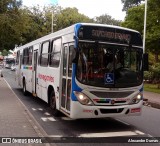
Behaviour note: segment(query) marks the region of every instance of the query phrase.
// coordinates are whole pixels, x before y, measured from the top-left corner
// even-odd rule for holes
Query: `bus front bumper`
[[[127,116],[137,116],[141,115],[142,109],[143,100],[142,100],[137,104],[128,105],[112,106],[88,106],[80,104],[78,101],[71,101],[71,109],[70,117],[74,119],[89,118],[101,118],[110,117]]]

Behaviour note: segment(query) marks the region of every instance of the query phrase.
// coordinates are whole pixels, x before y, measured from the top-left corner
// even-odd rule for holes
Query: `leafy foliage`
[[[78,9],[76,8],[65,8],[67,9],[62,9],[64,10],[60,11],[60,13],[55,16],[57,21],[56,24],[56,28],[55,26],[56,30],[57,30],[67,27],[75,23],[82,22],[93,22],[90,18],[82,14],[78,13]]]
[[[115,25],[119,25],[120,21],[115,20],[110,17],[112,16],[106,15],[107,14],[94,18],[96,19],[91,19],[88,17],[78,12],[78,9],[74,8],[67,8],[63,9],[63,8],[57,5],[50,5],[43,8],[43,9],[38,6],[35,6],[30,8],[22,6],[22,0],[0,0],[0,50],[1,50],[7,49],[6,50],[12,49],[17,45],[22,45],[41,37],[50,33],[51,33],[52,13],[53,11],[53,18],[54,24],[53,28],[54,32],[78,22],[88,22],[101,23]]]
[[[8,52],[5,48],[3,51],[2,49],[2,54],[3,56],[7,56],[8,54]]]
[[[117,20],[116,20],[109,15],[105,14],[103,15],[102,15],[98,17],[95,18],[95,22],[98,23],[102,24],[115,25],[119,26],[121,21]]]
[[[147,47],[150,51],[151,52],[155,54],[155,61],[158,62],[159,60],[158,61],[158,56],[160,53],[160,25],[160,5],[159,0],[150,0],[148,3],[148,11],[147,26],[147,30],[146,43]]]
[[[130,8],[134,6],[137,6],[142,3],[140,2],[145,0],[121,0],[121,1],[123,4],[123,11],[126,11]]]
[[[146,39],[146,47],[145,45],[146,50],[149,54],[149,62],[150,68],[148,72],[144,72],[144,78],[152,83],[159,83],[160,85],[160,65],[159,58],[158,58],[160,54],[160,5],[159,0],[148,0],[147,16],[147,20]],[[144,4],[137,6],[133,6],[133,7],[128,9],[126,17],[124,22],[121,23],[122,26],[130,28],[137,30],[143,34],[144,20]]]
[[[143,33],[144,21],[144,5],[140,5],[140,6],[130,8],[127,12],[126,16],[125,21],[120,24],[123,26],[129,28],[134,29],[140,32],[141,33]]]
[[[9,48],[13,47],[14,42],[17,42],[19,37],[19,32],[17,28],[17,22],[19,22],[19,15],[20,17],[19,9],[21,5],[21,1],[9,0],[1,0],[0,3],[0,50],[4,49],[5,48]]]
[[[146,50],[149,52],[153,53],[155,56],[155,62],[157,62],[159,61],[158,56],[160,53],[160,39],[159,41],[160,35],[160,17],[159,19],[160,13],[160,4],[158,0],[149,0],[148,2],[147,19],[147,24],[146,41]],[[130,8],[127,12],[127,14],[124,22],[121,23],[122,26],[130,28],[137,30],[143,34],[144,20],[144,5],[145,4]]]

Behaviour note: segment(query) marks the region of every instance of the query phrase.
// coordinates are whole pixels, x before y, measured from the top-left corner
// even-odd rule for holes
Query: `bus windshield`
[[[138,47],[134,47],[125,45],[118,45],[99,43],[98,42],[94,43],[83,42],[79,42],[79,55],[77,65],[77,70],[76,74],[78,81],[84,84],[93,86],[110,88],[114,88],[124,87],[122,88],[137,86],[141,84],[143,79],[142,64],[142,58],[143,52],[142,48]]]

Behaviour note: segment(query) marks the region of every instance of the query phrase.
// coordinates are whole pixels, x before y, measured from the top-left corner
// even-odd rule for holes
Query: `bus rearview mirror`
[[[147,52],[146,54],[145,52],[143,55],[143,71],[148,71],[149,69],[148,56]]]

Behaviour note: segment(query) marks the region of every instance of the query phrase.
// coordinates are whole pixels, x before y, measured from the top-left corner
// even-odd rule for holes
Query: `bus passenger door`
[[[19,62],[17,70],[16,68],[18,82],[19,86],[23,87],[22,86],[22,68],[21,70],[22,62],[22,54],[20,54],[19,58]]]
[[[68,113],[69,115],[70,111],[70,106],[71,96],[70,98],[71,94],[70,96],[71,92],[71,77],[69,64],[70,48],[71,45],[74,46],[71,44],[65,44],[64,47],[63,52],[63,56],[62,60],[63,64],[62,69],[62,88],[61,103],[61,109]],[[72,67],[72,64],[71,65]]]
[[[37,93],[36,92],[37,78],[36,79],[37,73],[37,60],[38,54],[38,50],[34,50],[33,54],[34,52],[33,57],[32,61],[33,59],[32,66],[32,93],[35,97]]]

